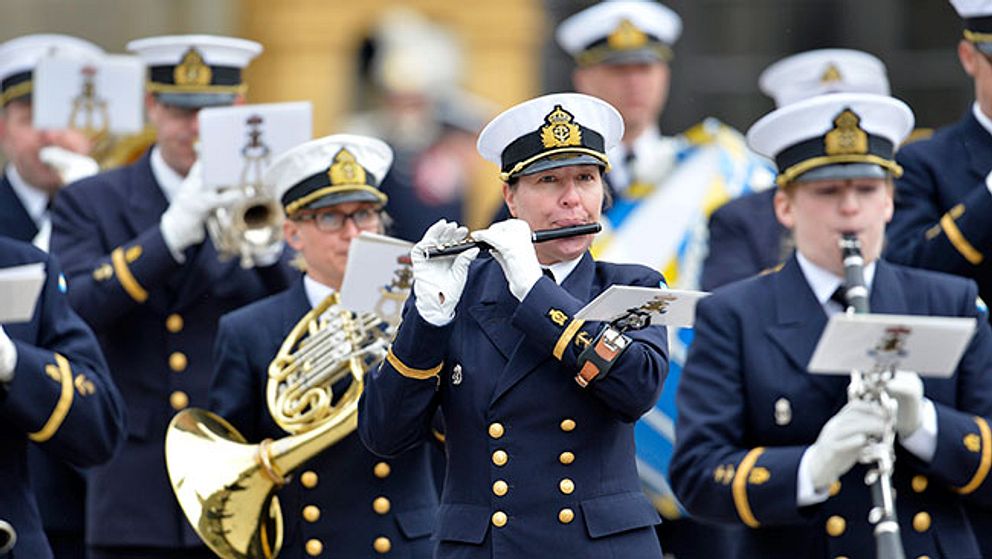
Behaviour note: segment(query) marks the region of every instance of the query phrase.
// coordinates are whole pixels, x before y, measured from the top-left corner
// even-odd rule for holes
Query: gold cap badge
[[[581,131],[578,125],[573,122],[574,116],[562,108],[561,105],[556,105],[552,111],[544,118],[546,123],[541,129],[541,137],[544,148],[552,148],[581,145]]]
[[[825,153],[830,156],[839,155],[864,154],[868,153],[868,134],[860,126],[860,117],[849,108],[845,108],[834,120],[835,127],[825,135]]]
[[[616,50],[628,50],[643,47],[648,41],[647,35],[631,22],[624,18],[618,25],[616,29],[607,37],[607,43],[610,48]]]
[[[839,69],[834,63],[830,63],[824,71],[820,78],[820,83],[825,84],[844,81]]]
[[[176,85],[185,86],[205,86],[210,84],[212,77],[212,71],[205,63],[202,56],[194,47],[190,47],[184,55],[179,65],[176,66],[173,72],[174,81]]]
[[[346,148],[342,148],[336,155],[328,173],[332,186],[345,185],[367,184],[365,170],[356,160],[354,156]]]

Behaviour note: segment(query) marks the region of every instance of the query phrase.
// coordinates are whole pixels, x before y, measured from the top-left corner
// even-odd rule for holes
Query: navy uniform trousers
[[[45,559],[54,557],[42,529],[42,523],[31,486],[31,472],[27,460],[28,444],[35,444],[54,457],[80,467],[106,462],[120,446],[125,437],[125,414],[123,400],[111,381],[107,367],[94,334],[71,308],[64,294],[64,279],[53,259],[31,245],[0,237],[0,268],[39,262],[45,264],[47,277],[29,322],[2,324],[17,349],[17,359],[12,382],[0,385],[0,480],[0,518],[10,523],[17,532],[17,544],[5,559]]]
[[[420,445],[391,460],[376,457],[363,446],[355,432],[301,466],[278,494],[286,531],[281,559],[303,558],[312,556],[353,558],[396,557],[407,559],[425,559],[431,556],[430,536],[437,507],[437,491],[434,485],[427,445]],[[210,408],[233,424],[249,442],[256,443],[265,438],[279,439],[288,436],[273,420],[266,402],[269,364],[294,326],[311,308],[301,278],[284,292],[267,298],[226,315],[221,319],[216,348],[216,371],[210,388]],[[339,384],[334,387],[337,393],[347,387]],[[324,554],[310,555],[321,548]]]
[[[263,269],[242,270],[235,259],[221,264],[209,240],[185,251],[185,264],[177,263],[163,241],[158,222],[168,203],[153,176],[147,154],[136,163],[74,183],[60,192],[53,208],[52,252],[60,258],[69,277],[69,297],[73,306],[97,333],[111,370],[129,409],[128,435],[125,446],[112,462],[89,472],[87,502],[87,544],[97,547],[179,549],[202,545],[179,508],[167,476],[163,450],[166,427],[175,412],[187,406],[205,407],[212,368],[212,349],[220,315],[287,287],[293,276],[283,263]]]
[[[597,263],[587,254],[560,286],[543,276],[521,303],[512,296],[500,266],[487,256],[473,263],[453,322],[443,327],[432,326],[418,315],[413,299],[408,301],[403,321],[384,364],[370,375],[360,407],[359,433],[373,453],[394,456],[428,436],[432,414],[439,405],[445,418],[448,462],[435,538],[435,558],[528,558],[567,557],[571,559],[660,558],[661,552],[653,526],[661,519],[641,489],[635,463],[633,423],[657,401],[668,366],[666,328],[656,325],[630,334],[634,340],[605,377],[582,389],[575,381],[582,342],[594,339],[602,325],[574,319],[574,313],[613,283],[658,287],[663,277],[643,266]]]
[[[747,526],[737,550],[740,558],[848,557],[852,559],[874,557],[875,547],[867,515],[871,505],[870,492],[863,482],[866,466],[858,465],[842,477],[825,502],[800,508],[797,504],[797,472],[803,452],[815,441],[821,428],[847,401],[848,376],[812,375],[805,369],[828,319],[793,256],[780,271],[729,285],[700,302],[696,312],[695,336],[677,395],[679,419],[671,473],[675,492],[691,513],[713,521]],[[881,261],[877,265],[870,296],[870,308],[874,313],[979,317],[977,331],[955,375],[948,379],[924,379],[925,394],[935,404],[938,427],[936,453],[928,464],[898,446],[893,485],[897,495],[896,506],[906,557],[973,559],[982,556],[963,504],[970,502],[986,507],[992,498],[992,485],[987,478],[992,460],[992,437],[987,418],[992,410],[992,330],[976,308],[976,288],[972,282],[951,276],[897,266]]]
[[[730,201],[714,211],[710,217],[709,228],[708,252],[703,264],[700,283],[702,289],[708,291],[729,283],[755,275],[779,265],[788,255],[783,246],[789,234],[788,230],[779,223],[775,215],[773,201],[776,189],[771,188],[758,192],[752,193]]]

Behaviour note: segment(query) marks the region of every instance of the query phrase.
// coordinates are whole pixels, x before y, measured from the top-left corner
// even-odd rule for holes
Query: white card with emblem
[[[694,323],[696,303],[710,293],[700,291],[680,290],[634,286],[612,285],[576,314],[576,318],[593,321],[612,321],[622,316],[632,309],[642,308],[644,312],[650,312],[652,325],[663,325],[677,327],[689,327]]]

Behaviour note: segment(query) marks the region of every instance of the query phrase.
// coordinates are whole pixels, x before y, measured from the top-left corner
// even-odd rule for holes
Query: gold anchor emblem
[[[364,169],[357,161],[354,155],[349,152],[346,148],[342,148],[334,157],[334,161],[328,172],[329,177],[333,186],[346,185],[366,184],[366,174]]]
[[[845,108],[834,120],[835,128],[827,133],[824,140],[826,154],[831,156],[838,155],[865,154],[868,152],[868,134],[860,126],[860,117],[849,108]]]
[[[563,109],[561,105],[556,105],[552,112],[545,117],[546,124],[541,128],[541,135],[542,143],[545,148],[551,148],[581,145],[581,131],[578,125],[573,122],[574,118],[572,114]]]
[[[210,84],[212,77],[212,70],[205,63],[201,54],[195,48],[191,47],[185,53],[181,62],[175,68],[173,72],[174,81],[176,85],[185,86],[205,86]]]

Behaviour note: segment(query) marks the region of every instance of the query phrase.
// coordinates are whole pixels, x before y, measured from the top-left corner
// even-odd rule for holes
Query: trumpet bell
[[[220,557],[234,559],[275,558],[282,546],[283,526],[279,502],[274,495],[275,485],[258,462],[258,445],[249,445],[236,429],[221,417],[205,410],[191,408],[180,412],[172,419],[167,432],[165,444],[168,471],[172,485],[180,505],[193,527],[210,549]],[[205,467],[204,461],[209,456],[210,467]],[[245,518],[250,514],[257,518]]]

